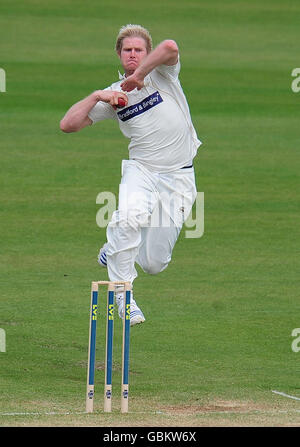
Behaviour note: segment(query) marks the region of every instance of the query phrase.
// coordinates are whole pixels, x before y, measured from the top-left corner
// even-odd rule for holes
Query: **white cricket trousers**
[[[107,260],[108,276],[111,281],[128,281],[132,283],[137,276],[135,262],[147,273],[156,274],[164,270],[168,265],[171,259],[173,249],[183,224],[189,215],[197,193],[195,184],[194,167],[176,170],[170,173],[160,173],[151,171],[139,162],[132,160],[122,160],[122,176],[119,191],[119,198],[118,209],[113,213],[112,218],[107,228]]]

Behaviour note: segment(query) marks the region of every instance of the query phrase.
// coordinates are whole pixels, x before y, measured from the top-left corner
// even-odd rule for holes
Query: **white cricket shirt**
[[[125,92],[128,97],[128,103],[126,107],[115,110],[110,104],[100,101],[92,108],[88,115],[94,123],[107,119],[116,119],[124,136],[130,139],[129,148],[129,159],[137,160],[150,170],[161,172],[170,172],[181,168],[191,163],[196,154],[198,147],[202,144],[197,137],[191,118],[187,101],[179,81],[178,76],[180,69],[180,60],[174,66],[160,65],[147,75],[144,80],[144,87],[140,90],[135,89],[131,92]],[[105,90],[122,91],[120,86],[123,78]]]

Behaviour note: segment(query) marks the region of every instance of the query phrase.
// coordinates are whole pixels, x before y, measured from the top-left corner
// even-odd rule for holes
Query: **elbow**
[[[173,55],[173,56],[178,55],[179,50],[178,49],[177,43],[173,40],[168,39],[170,40],[164,40],[164,46],[167,52]]]
[[[174,52],[178,52],[178,48],[177,44],[174,40],[168,39],[169,40],[165,40],[164,43],[165,48],[169,50],[170,51]]]
[[[178,60],[179,49],[178,48],[177,43],[173,40],[165,40],[163,43],[164,51],[165,49],[166,59],[166,63],[172,65],[176,64]]]
[[[76,129],[69,124],[67,120],[63,118],[60,122],[60,128],[63,132],[68,133],[75,132],[78,130]]]

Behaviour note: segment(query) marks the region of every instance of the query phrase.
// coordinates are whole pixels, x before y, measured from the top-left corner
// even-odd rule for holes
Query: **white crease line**
[[[300,401],[300,398],[298,397],[292,396],[285,393],[274,390],[270,390],[274,393],[285,397],[299,401]]]
[[[6,413],[0,413],[0,416],[29,416],[33,415],[34,416],[53,415],[73,415],[78,414],[76,415],[83,414],[88,414],[84,412],[67,412],[63,413],[55,412],[43,412],[45,413],[39,412],[8,412]]]
[[[96,410],[92,413],[82,412],[8,412],[0,413],[0,416],[36,416],[55,415],[59,416],[72,415],[97,415],[102,413]],[[156,414],[161,412],[146,412],[140,411],[142,412],[129,412],[132,414]],[[163,413],[166,414],[168,413]]]

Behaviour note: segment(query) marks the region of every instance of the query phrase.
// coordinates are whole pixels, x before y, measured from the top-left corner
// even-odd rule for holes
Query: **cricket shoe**
[[[133,295],[131,292],[130,309],[130,326],[136,325],[137,324],[142,323],[145,321],[145,317],[140,309],[137,305],[133,297]],[[120,318],[122,319],[124,315],[124,292],[122,292],[116,294],[116,302],[118,306],[118,313]]]
[[[107,245],[109,244],[105,243],[101,249],[100,249],[97,260],[100,266],[104,268],[107,268],[107,258],[106,253]]]

